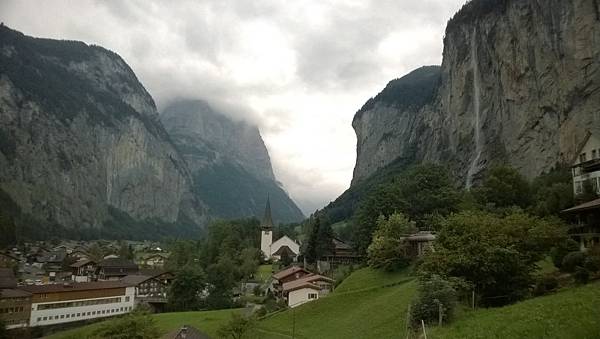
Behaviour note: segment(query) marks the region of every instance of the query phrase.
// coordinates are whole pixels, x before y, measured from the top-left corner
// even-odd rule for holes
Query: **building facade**
[[[588,183],[592,190],[600,194],[600,139],[588,132],[572,164],[573,188],[575,195],[578,195],[584,193],[585,185]]]
[[[26,328],[29,324],[31,309],[31,294],[22,290],[14,289],[0,289],[0,317],[4,322],[7,329]]]
[[[31,293],[31,310],[30,327],[58,324],[105,317],[128,313],[134,309],[135,287],[126,284],[118,281],[99,281],[97,282],[56,284],[48,285],[37,285],[20,287],[25,291]]]

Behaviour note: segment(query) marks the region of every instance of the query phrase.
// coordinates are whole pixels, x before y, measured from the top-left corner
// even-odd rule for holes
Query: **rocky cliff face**
[[[257,127],[241,121],[236,122],[214,110],[204,101],[177,101],[165,108],[161,115],[161,120],[178,149],[185,159],[194,179],[194,192],[209,208],[209,214],[225,218],[235,218],[256,216],[261,218],[268,195],[273,206],[273,216],[276,221],[283,222],[300,221],[305,217],[276,180],[272,168],[268,152]]]
[[[22,213],[32,215],[35,219],[72,228],[100,227],[111,218],[111,209],[125,213],[137,220],[149,219],[172,224],[182,217],[201,225],[205,219],[203,207],[191,194],[191,178],[184,163],[161,124],[153,100],[140,83],[126,63],[116,54],[102,48],[78,42],[31,38],[0,25],[0,187],[19,207]]]
[[[438,85],[431,90],[434,94],[429,102],[421,107],[398,106],[376,98],[365,106],[357,115],[353,124],[358,138],[358,154],[353,185],[398,159],[408,159],[413,162],[449,162],[462,184],[468,186],[477,181],[484,169],[494,163],[508,163],[530,178],[550,169],[559,162],[570,163],[587,130],[600,135],[600,6],[598,0],[550,0],[541,2],[536,0],[474,0],[466,5],[449,23],[444,42],[444,56]]]

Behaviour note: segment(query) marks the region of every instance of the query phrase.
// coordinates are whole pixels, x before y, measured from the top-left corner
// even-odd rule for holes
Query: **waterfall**
[[[480,116],[480,99],[481,94],[480,83],[479,65],[477,57],[477,43],[476,39],[477,31],[474,27],[471,38],[471,64],[473,75],[473,104],[474,116],[473,118],[475,146],[475,157],[472,162],[467,174],[466,189],[471,189],[473,182],[473,178],[479,169],[479,163],[482,152],[481,127]]]

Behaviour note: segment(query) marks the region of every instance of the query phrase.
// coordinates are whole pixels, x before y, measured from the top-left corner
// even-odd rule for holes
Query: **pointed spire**
[[[261,229],[269,229],[269,230],[273,228],[273,223],[271,209],[270,202],[270,198],[268,195],[267,198],[264,216],[261,227],[263,228]]]

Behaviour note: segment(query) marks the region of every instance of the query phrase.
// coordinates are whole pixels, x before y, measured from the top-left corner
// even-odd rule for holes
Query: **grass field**
[[[600,283],[595,283],[583,287],[573,288],[554,294],[529,300],[510,306],[494,309],[483,309],[466,313],[447,326],[433,329],[428,334],[428,339],[491,338],[566,339],[585,339],[600,338]]]
[[[216,338],[216,333],[218,328],[229,320],[232,312],[236,312],[241,310],[218,310],[216,311],[192,312],[166,313],[153,315],[162,334],[164,334],[176,329],[180,328],[184,325],[190,325],[196,327],[210,336]],[[58,333],[48,337],[54,339],[87,338],[101,323],[94,324],[71,330]]]
[[[256,279],[257,279],[262,282],[266,282],[272,275],[273,265],[271,264],[267,264],[265,265],[260,265],[257,271],[256,275]]]
[[[295,338],[393,338],[405,336],[407,307],[414,295],[416,285],[412,278],[405,273],[384,274],[367,268],[356,271],[343,282],[331,295],[310,303],[298,307],[294,310],[287,310],[259,322],[259,328],[262,332],[261,338],[271,339],[291,337],[295,317]],[[390,287],[383,286],[394,285]]]

